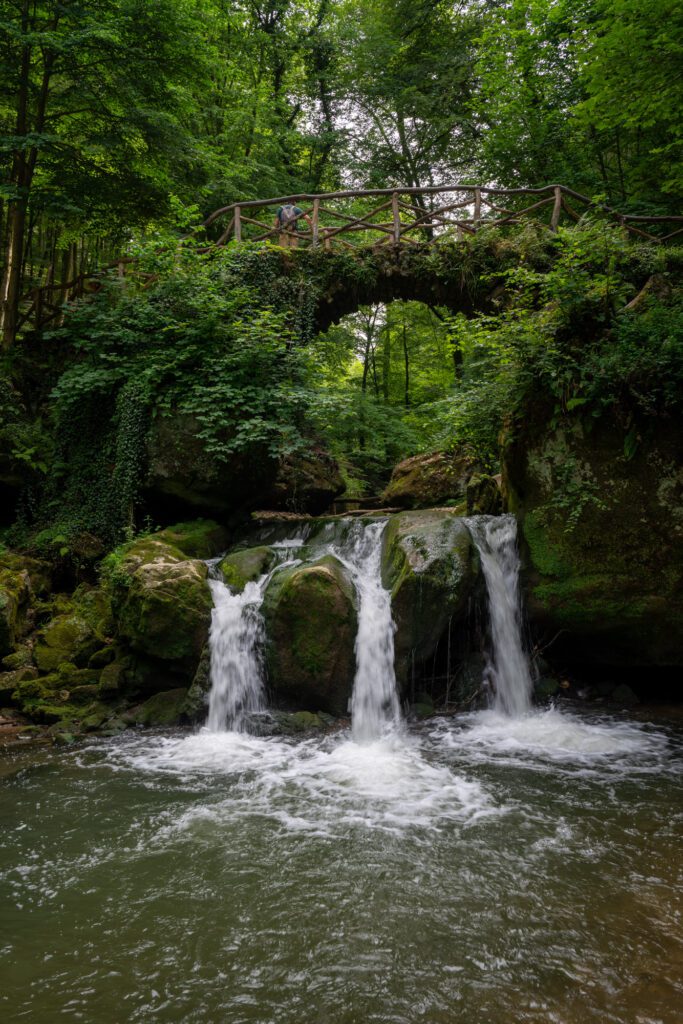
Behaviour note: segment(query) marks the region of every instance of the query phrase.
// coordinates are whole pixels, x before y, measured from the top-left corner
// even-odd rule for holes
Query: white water
[[[242,593],[233,594],[222,581],[210,578],[209,583],[214,603],[209,639],[210,651],[210,673],[211,685],[207,726],[211,732],[220,732],[226,729],[238,732],[246,731],[250,715],[263,710],[265,706],[265,682],[262,649],[264,634],[264,624],[259,610],[270,574],[266,574],[257,581],[248,583]]]
[[[356,670],[352,696],[352,727],[354,740],[365,742],[377,739],[397,729],[401,721],[394,668],[394,626],[391,614],[390,593],[381,584],[381,547],[386,521],[367,523],[355,519],[341,541],[325,541],[325,532],[315,557],[331,554],[343,565],[355,589],[358,603],[358,626],[355,646]],[[210,580],[214,604],[209,642],[211,655],[211,687],[207,725],[210,731],[248,731],[249,716],[265,709],[265,681],[262,651],[265,636],[260,607],[273,572],[248,585],[241,594],[234,594],[219,580]],[[291,557],[306,540],[299,534],[273,545],[282,557]],[[289,561],[281,564],[279,568],[294,564]]]
[[[381,561],[382,537],[387,521],[366,524],[355,521],[345,542],[338,551],[333,551],[350,572],[358,597],[358,627],[355,647],[356,667],[352,700],[352,732],[355,740],[365,742],[378,738],[399,728],[401,721],[394,666],[394,637],[395,627],[392,619],[390,592],[383,587],[381,579]]]
[[[523,648],[521,624],[521,604],[519,592],[519,574],[520,564],[516,541],[516,520],[511,514],[498,517],[477,517],[467,521],[474,542],[479,552],[488,595],[492,648],[489,669],[490,680],[493,690],[493,711],[512,718],[521,718],[531,710],[532,679],[528,660]]]

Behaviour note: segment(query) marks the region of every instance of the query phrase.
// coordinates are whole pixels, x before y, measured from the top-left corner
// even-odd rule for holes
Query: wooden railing
[[[220,235],[205,248],[222,247],[232,240],[268,241],[288,247],[293,244],[330,249],[336,246],[354,248],[370,246],[441,242],[448,239],[460,239],[484,229],[517,224],[530,217],[545,222],[551,231],[556,231],[562,220],[578,223],[588,214],[602,215],[625,228],[631,234],[657,244],[664,243],[683,233],[683,216],[651,216],[623,214],[561,185],[514,189],[458,184],[418,188],[353,190],[318,195],[304,194],[234,203],[214,211],[202,225],[207,231],[219,222],[224,225]],[[298,217],[298,230],[294,233],[289,226],[276,223],[277,209],[288,204],[296,206],[303,211]]]
[[[663,244],[683,234],[683,216],[656,216],[623,214],[561,185],[512,189],[459,184],[416,188],[352,190],[323,194],[302,194],[229,204],[211,213],[202,226],[209,235],[220,225],[220,233],[203,245],[197,237],[197,251],[206,253],[222,248],[231,241],[269,242],[285,246],[319,247],[323,249],[435,244],[470,236],[482,230],[519,224],[531,217],[555,232],[563,220],[578,224],[588,215],[600,215],[624,228],[629,234],[654,244]],[[40,329],[60,323],[67,303],[99,290],[107,276],[134,277],[144,286],[155,278],[140,271],[133,258],[127,257],[94,272],[85,272],[66,282],[33,286],[21,299],[19,326]],[[290,204],[300,207],[297,232],[275,222],[278,208]]]

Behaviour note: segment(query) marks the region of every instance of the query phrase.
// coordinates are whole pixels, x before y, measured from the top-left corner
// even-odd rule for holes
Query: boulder
[[[230,552],[218,565],[224,581],[234,592],[242,592],[247,583],[256,580],[270,569],[274,563],[275,554],[272,548],[265,546],[259,546]]]
[[[22,632],[29,604],[31,592],[29,573],[25,568],[19,568],[0,563],[0,659],[11,653]]]
[[[180,724],[184,717],[184,707],[187,696],[187,688],[177,688],[155,694],[141,705],[125,715],[124,721],[148,727],[168,727]]]
[[[434,509],[426,511],[406,512],[393,516],[384,533],[382,559],[382,578],[384,586],[391,590],[392,612],[396,627],[395,644],[395,660],[397,679],[403,686],[407,681],[412,663],[419,664],[431,656],[451,620],[456,623],[467,611],[468,600],[474,591],[479,571],[479,560],[469,532],[463,520],[448,509]]]
[[[467,515],[500,515],[503,511],[503,502],[499,476],[493,476],[485,474],[476,474],[468,481],[466,489]]]
[[[279,698],[316,711],[320,709],[335,714],[345,714],[352,690],[355,671],[355,642],[357,623],[355,591],[338,560],[329,555],[311,564],[287,568],[275,574],[267,589],[262,609],[266,624],[268,673],[270,683]]]
[[[287,457],[281,461],[274,486],[267,499],[268,505],[275,509],[317,515],[322,514],[345,489],[346,485],[340,471],[338,463],[324,449],[316,448],[309,454],[299,454]]]
[[[412,509],[433,507],[450,503],[454,505],[465,500],[467,485],[472,476],[481,470],[475,458],[468,452],[435,452],[411,457],[398,464],[394,469],[389,483],[382,495],[382,502],[388,506]]]
[[[345,487],[337,462],[313,441],[310,452],[295,454],[277,461],[263,444],[252,444],[248,450],[231,454],[222,460],[206,450],[198,422],[191,416],[170,413],[155,419],[151,429],[148,447],[148,473],[145,490],[149,507],[159,517],[168,515],[168,508],[183,514],[196,512],[237,519],[255,508],[271,508],[316,514],[323,511]]]
[[[527,607],[534,632],[548,646],[547,655],[575,665],[683,667],[683,435],[679,425],[671,420],[653,421],[628,435],[616,415],[604,413],[599,420],[572,417],[558,423],[551,409],[535,408],[522,421],[504,448],[504,479],[510,510],[517,514],[524,563]]]
[[[167,527],[154,535],[156,539],[178,548],[187,558],[210,559],[226,549],[228,545],[228,534],[225,528],[214,521],[209,519],[197,519],[191,521],[178,523]]]
[[[112,605],[119,636],[125,638],[134,650],[166,663],[175,663],[193,675],[207,638],[211,615],[212,601],[207,582],[207,568],[203,561],[185,558],[180,549],[155,537],[146,537],[133,542],[112,555],[107,568],[112,585]]]

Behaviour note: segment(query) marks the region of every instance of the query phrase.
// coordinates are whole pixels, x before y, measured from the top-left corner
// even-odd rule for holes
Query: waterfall
[[[353,738],[360,741],[375,739],[399,726],[401,718],[394,668],[394,626],[391,614],[390,593],[381,584],[381,548],[386,521],[366,523],[360,520],[344,520],[334,525],[330,524],[310,546],[308,557],[314,560],[328,554],[335,556],[346,570],[355,588],[358,600],[358,627],[355,646],[356,668],[351,705]],[[234,595],[220,579],[209,579],[214,603],[209,641],[211,686],[207,727],[211,731],[247,731],[250,716],[265,709],[265,675],[262,654],[266,629],[259,609],[274,571],[298,563],[292,556],[302,545],[301,535],[272,545],[283,560],[275,569],[247,585],[242,593]]]
[[[354,739],[361,741],[375,739],[398,727],[401,721],[394,666],[394,626],[392,618],[390,592],[383,587],[381,580],[381,561],[382,539],[386,521],[365,524],[357,520],[353,524],[344,543],[332,551],[350,572],[358,597],[358,627],[355,647],[356,667],[352,698],[352,731]]]
[[[249,716],[265,708],[265,683],[262,650],[264,635],[264,625],[260,610],[266,586],[271,574],[266,574],[257,581],[248,583],[242,593],[234,595],[223,582],[217,579],[209,579],[214,605],[209,637],[210,655],[210,675],[211,685],[207,726],[211,732],[231,731],[242,732],[247,730]]]
[[[494,690],[493,709],[507,716],[517,718],[527,713],[531,708],[532,679],[528,660],[523,648],[521,624],[522,620],[518,580],[520,565],[516,542],[516,520],[511,514],[497,517],[480,516],[467,520],[467,524],[480,557],[488,594],[492,649],[489,669]]]

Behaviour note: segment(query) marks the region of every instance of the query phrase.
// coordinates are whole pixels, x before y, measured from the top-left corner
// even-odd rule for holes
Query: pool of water
[[[0,1011],[3,1021],[219,1024],[416,1024],[588,1024],[674,1024],[683,1005],[680,832],[683,804],[681,731],[670,724],[546,710],[513,722],[488,712],[430,723],[375,743],[358,745],[346,733],[298,742],[210,732],[126,735],[64,752],[42,752],[8,767],[0,785]]]

